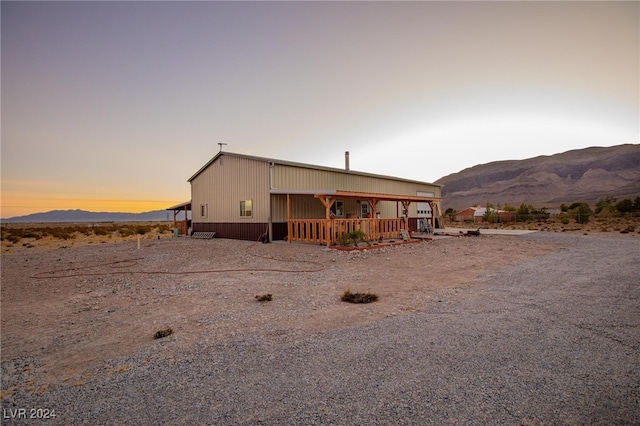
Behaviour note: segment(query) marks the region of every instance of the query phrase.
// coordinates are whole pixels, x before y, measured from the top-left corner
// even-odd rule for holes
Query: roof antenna
[[[222,147],[227,145],[227,143],[218,143],[219,147],[219,152],[222,152]]]

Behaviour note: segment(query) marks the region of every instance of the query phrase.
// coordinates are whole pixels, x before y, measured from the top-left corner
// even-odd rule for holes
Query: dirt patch
[[[144,238],[138,250],[136,241],[76,245],[62,249],[57,242],[48,246],[41,241],[37,248],[16,247],[2,255],[2,362],[23,367],[30,375],[25,384],[3,383],[3,393],[11,393],[20,385],[27,391],[38,392],[57,382],[85,383],[89,368],[105,365],[105,374],[109,374],[108,362],[147,346],[169,342],[175,350],[194,344],[213,344],[240,334],[259,333],[275,341],[296,340],[313,333],[361,324],[385,317],[417,311],[429,300],[437,301],[437,291],[477,285],[478,274],[558,249],[557,245],[508,236],[482,235],[476,238],[452,238],[366,250],[346,252],[315,245],[279,243],[263,244],[223,239],[199,240],[185,238]],[[375,303],[357,305],[342,302],[340,298],[346,289],[356,292],[372,292],[380,297]],[[267,303],[256,303],[255,294],[271,294],[273,299]],[[173,333],[159,340],[154,339],[155,332],[170,328]]]

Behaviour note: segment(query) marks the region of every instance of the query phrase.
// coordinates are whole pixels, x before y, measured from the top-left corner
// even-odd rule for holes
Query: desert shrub
[[[122,227],[118,229],[118,234],[119,232],[120,236],[125,237],[130,236],[134,234],[134,230],[130,227],[126,226],[128,227]]]
[[[163,225],[158,225],[156,228],[159,233],[170,232],[172,232],[172,228],[171,225],[167,224],[161,224]]]
[[[10,235],[6,237],[7,240],[14,244],[19,242],[20,240],[21,242],[21,237],[16,235]]]
[[[562,225],[567,225],[570,223],[570,219],[568,215],[566,213],[562,213],[558,215],[558,219]]]
[[[341,237],[342,245],[346,246],[352,244],[357,247],[359,242],[366,242],[366,234],[361,230],[356,230],[345,234]]]
[[[166,329],[157,331],[154,335],[154,338],[157,339],[163,338],[168,336],[172,334],[173,332],[174,331],[170,328],[168,328]]]
[[[595,204],[594,213],[597,215],[604,210],[608,212],[615,211],[615,205],[617,201],[614,197],[609,196],[605,197],[599,199]]]
[[[38,232],[33,229],[26,229],[22,235],[22,238],[31,238],[38,239],[42,238],[42,234]]]
[[[139,227],[136,229],[136,233],[140,235],[144,235],[145,234],[149,231],[149,227]]]
[[[109,230],[107,228],[99,226],[97,226],[92,228],[93,234],[97,236],[102,236],[107,235],[109,234]]]
[[[272,301],[272,294],[263,294],[261,295],[256,295],[255,298],[258,302],[265,302]]]
[[[65,240],[75,238],[75,233],[77,230],[77,228],[69,226],[65,226],[61,227],[49,227],[43,228],[43,233],[50,236],[54,238]]]
[[[352,293],[348,288],[341,297],[341,300],[346,302],[353,303],[369,303],[374,302],[378,300],[378,296],[375,294],[369,292],[365,293]]]

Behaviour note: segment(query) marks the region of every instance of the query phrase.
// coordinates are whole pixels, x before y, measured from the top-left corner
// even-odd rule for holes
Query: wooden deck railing
[[[325,243],[329,234],[328,229],[326,225],[327,221],[326,219],[297,219],[288,221],[288,241],[295,241],[315,243]]]
[[[391,218],[377,219],[372,219],[292,219],[288,221],[288,229],[289,241],[298,241],[302,242],[330,244],[339,242],[342,236],[350,232],[357,230],[362,230],[365,234],[367,240],[376,240],[380,238],[399,238],[401,229],[405,229],[405,222],[400,218]]]
[[[188,231],[188,225],[187,221],[177,221],[175,222],[174,223],[174,228],[178,228],[179,230],[179,234],[182,235],[186,235]]]

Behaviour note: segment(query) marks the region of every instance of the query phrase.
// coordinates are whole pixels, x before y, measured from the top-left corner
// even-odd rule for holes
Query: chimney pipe
[[[349,157],[349,151],[345,151],[345,170],[349,171],[350,170]]]

